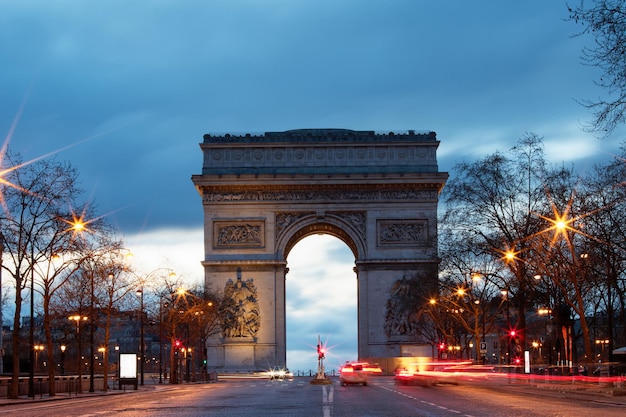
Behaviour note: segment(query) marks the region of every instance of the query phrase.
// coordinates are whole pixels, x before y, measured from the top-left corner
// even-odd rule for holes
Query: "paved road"
[[[247,417],[293,416],[302,417],[415,417],[453,417],[514,416],[527,417],[550,416],[626,416],[626,399],[535,388],[521,385],[484,386],[463,384],[458,386],[450,385],[426,388],[417,386],[397,386],[391,377],[371,378],[369,386],[340,386],[336,380],[333,385],[311,385],[308,378],[296,378],[291,381],[274,381],[246,379],[222,381],[213,384],[165,385],[121,393],[67,398],[49,401],[29,401],[0,407],[0,416],[90,417],[95,416],[119,416],[123,417],[166,416],[195,417],[204,416]]]

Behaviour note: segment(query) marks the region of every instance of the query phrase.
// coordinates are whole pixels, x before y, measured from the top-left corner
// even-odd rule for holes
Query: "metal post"
[[[29,372],[28,395],[30,397],[35,398],[34,387],[34,340],[34,325],[35,327],[34,318],[34,246],[31,245],[31,277],[30,300],[30,318],[29,341]]]
[[[66,345],[62,345],[60,346],[61,354],[61,361],[60,365],[61,375],[65,375],[65,357]]]
[[[78,364],[78,370],[77,393],[82,393],[82,346],[80,332],[80,321],[82,318],[82,316],[78,315],[73,317],[76,321],[76,335],[77,339],[78,357],[77,366]]]
[[[137,292],[140,297],[140,385],[144,386],[144,368],[145,356],[144,335],[144,322],[143,318],[144,302],[144,296],[143,289],[142,289],[137,291]]]
[[[89,360],[90,368],[90,379],[89,392],[95,392],[94,385],[94,327],[95,323],[94,312],[94,276],[92,271],[91,276],[91,285],[90,316],[90,362]]]
[[[3,236],[0,232],[0,374],[4,374],[3,363],[4,350],[3,335],[3,316],[2,311],[4,306],[2,300],[2,258],[4,251],[4,246],[2,240]]]
[[[163,361],[163,340],[162,317],[162,299],[159,299],[159,384],[163,384],[163,379],[162,377],[163,373],[163,369],[162,365]]]

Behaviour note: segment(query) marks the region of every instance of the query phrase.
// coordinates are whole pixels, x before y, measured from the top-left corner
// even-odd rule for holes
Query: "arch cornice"
[[[366,211],[342,211],[325,213],[305,212],[276,212],[276,259],[285,259],[293,247],[302,239],[313,234],[328,234],[342,240],[350,248],[356,259],[361,259],[367,256],[365,236],[366,226]]]

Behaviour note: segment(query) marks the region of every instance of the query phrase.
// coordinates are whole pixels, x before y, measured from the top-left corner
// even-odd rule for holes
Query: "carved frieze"
[[[339,146],[335,145],[327,147],[313,146],[301,146],[296,148],[286,147],[245,147],[239,146],[231,148],[225,147],[214,148],[204,147],[205,164],[214,167],[231,167],[244,162],[253,162],[261,167],[278,164],[290,166],[319,166],[320,162],[327,164],[332,163],[342,163],[348,166],[360,166],[367,165],[376,166],[393,163],[402,164],[412,161],[417,164],[432,164],[436,159],[436,153],[437,145],[432,143],[404,144],[400,146]]]
[[[378,240],[378,246],[396,245],[403,246],[424,245],[428,243],[428,220],[424,219],[401,220],[389,219],[383,220],[379,219],[377,222]]]
[[[232,221],[220,220],[213,222],[213,242],[215,248],[241,248],[248,247],[261,248],[265,246],[265,224],[263,220],[245,220],[241,221],[235,220]]]
[[[433,189],[373,190],[311,190],[251,191],[221,192],[205,189],[202,196],[204,203],[235,202],[255,202],[318,201],[322,202],[335,201],[437,201],[438,197],[437,191]]]

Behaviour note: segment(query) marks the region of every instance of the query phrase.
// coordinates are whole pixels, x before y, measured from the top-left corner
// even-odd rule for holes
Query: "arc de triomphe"
[[[296,243],[312,234],[329,234],[344,241],[354,254],[358,301],[358,359],[398,357],[425,341],[420,336],[420,322],[415,310],[436,291],[438,263],[437,252],[437,207],[439,194],[447,180],[447,173],[439,172],[436,154],[439,143],[434,132],[417,133],[413,131],[380,133],[339,129],[304,129],[253,135],[205,135],[200,147],[203,153],[202,173],[191,178],[200,194],[204,210],[205,284],[208,290],[223,293],[228,301],[225,306],[221,330],[207,339],[208,369],[251,370],[286,364],[285,282],[288,271],[286,257]]]

